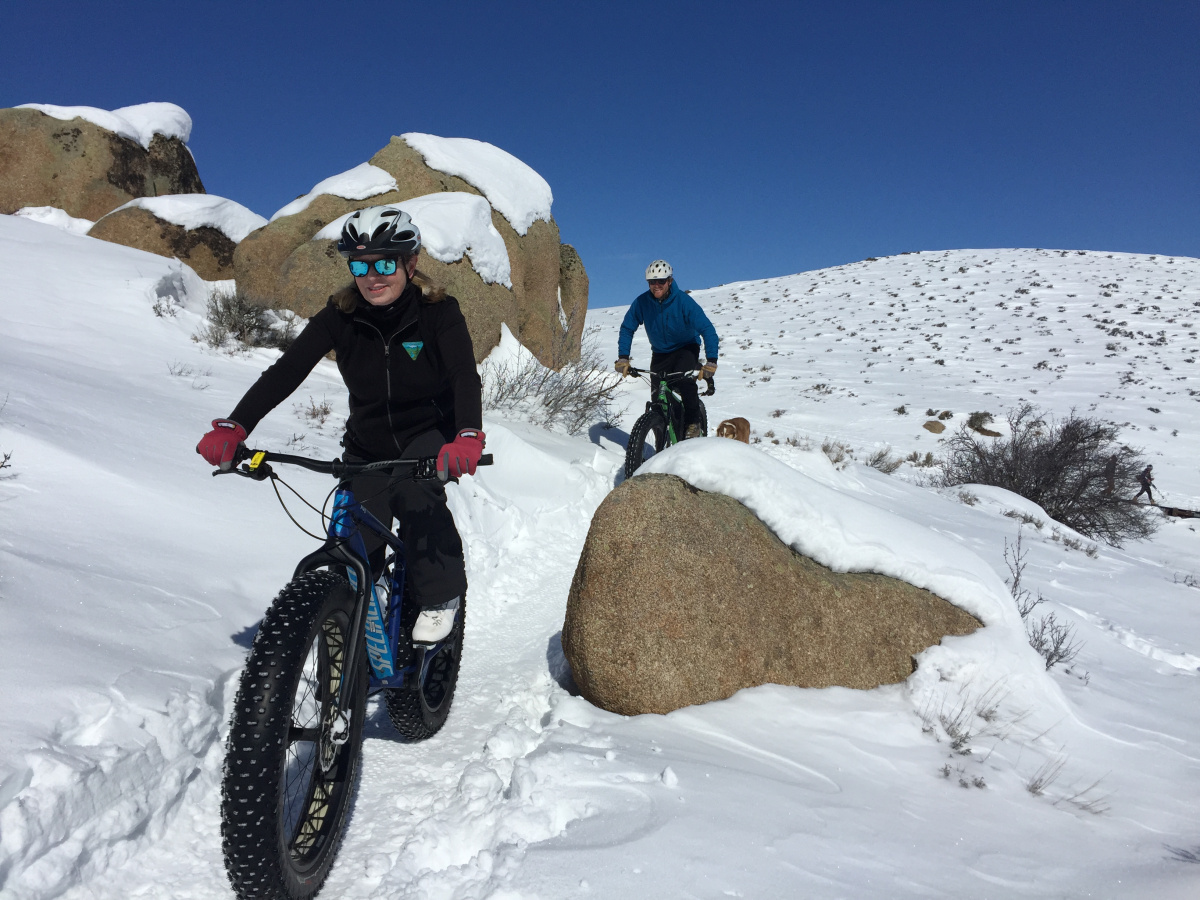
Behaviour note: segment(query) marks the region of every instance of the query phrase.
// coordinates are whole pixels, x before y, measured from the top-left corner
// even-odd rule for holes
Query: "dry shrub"
[[[509,413],[549,429],[560,428],[570,434],[578,434],[593,423],[612,421],[615,397],[621,382],[620,376],[610,371],[597,345],[596,332],[589,330],[582,341],[579,356],[563,363],[558,370],[543,366],[531,353],[522,353],[518,359],[497,364],[485,363],[482,370],[484,410]]]
[[[869,455],[865,461],[868,466],[876,469],[885,474],[892,474],[904,463],[903,459],[892,455],[889,447],[883,447],[878,449]]]
[[[218,350],[232,340],[242,347],[272,347],[284,350],[294,341],[298,318],[292,313],[278,313],[250,301],[241,292],[217,288],[209,297],[206,310],[207,324],[193,335],[193,339]]]
[[[985,484],[1007,489],[1041,506],[1051,518],[1086,536],[1119,547],[1124,541],[1146,539],[1158,529],[1158,518],[1139,505],[1106,494],[1105,465],[1110,457],[1116,456],[1116,485],[1130,484],[1147,463],[1139,451],[1118,442],[1119,429],[1112,424],[1071,412],[1060,420],[1051,419],[1028,403],[1007,414],[1010,435],[998,439],[982,438],[964,426],[947,439],[941,478],[942,485]]]

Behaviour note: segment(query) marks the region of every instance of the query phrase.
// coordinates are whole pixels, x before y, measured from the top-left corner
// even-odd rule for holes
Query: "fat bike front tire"
[[[461,598],[452,631],[446,640],[432,646],[416,645],[412,648],[413,658],[417,665],[415,676],[403,687],[384,690],[385,700],[390,720],[403,737],[410,742],[426,740],[438,732],[445,723],[451,707],[457,683],[461,661],[465,627],[466,595]],[[415,606],[407,609],[401,623],[402,639],[411,641],[411,632],[419,611]]]
[[[345,576],[328,571],[312,571],[297,577],[283,589],[264,616],[242,675],[228,737],[222,792],[221,825],[226,870],[235,894],[242,900],[309,900],[321,887],[335,858],[357,777],[367,686],[365,646],[354,660],[346,660],[349,633],[354,618],[355,596]],[[339,710],[336,704],[343,678],[352,678],[349,709]]]
[[[665,421],[657,411],[651,411],[643,414],[635,423],[631,431],[627,447],[625,463],[625,477],[629,479],[651,454],[646,453],[647,442],[652,442],[654,453],[662,452],[667,442],[667,430]]]

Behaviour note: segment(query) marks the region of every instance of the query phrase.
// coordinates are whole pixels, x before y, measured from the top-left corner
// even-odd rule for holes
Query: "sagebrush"
[[[275,312],[251,301],[240,291],[219,289],[210,294],[206,309],[207,323],[192,338],[217,350],[231,341],[245,347],[270,347],[286,349],[294,339],[298,317],[288,312]]]
[[[614,419],[614,405],[621,378],[609,369],[597,345],[596,332],[590,331],[584,336],[578,356],[564,360],[557,369],[543,365],[532,354],[524,353],[517,359],[497,364],[486,362],[482,368],[484,410],[517,415],[543,427],[563,430],[570,434],[578,434],[594,423],[606,423]]]
[[[1022,536],[1019,530],[1015,543],[1010,545],[1005,539],[1004,557],[1011,576],[1005,580],[1024,624],[1027,638],[1031,646],[1044,658],[1046,671],[1058,664],[1069,664],[1075,659],[1081,647],[1076,639],[1073,626],[1059,621],[1053,611],[1041,617],[1032,617],[1033,610],[1046,601],[1040,592],[1035,595],[1022,584],[1026,562],[1027,551],[1022,547]]]
[[[983,484],[1005,488],[1041,506],[1051,518],[1084,535],[1118,547],[1128,540],[1146,539],[1158,529],[1159,515],[1120,496],[1147,463],[1140,451],[1119,442],[1117,425],[1071,412],[1062,419],[1053,419],[1027,403],[1007,415],[1010,435],[990,439],[963,426],[946,440],[946,453],[941,476],[942,485]],[[1114,492],[1108,493],[1105,469],[1110,459],[1115,459]]]

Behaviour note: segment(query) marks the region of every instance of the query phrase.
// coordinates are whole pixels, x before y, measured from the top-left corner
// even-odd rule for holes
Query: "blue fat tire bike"
[[[240,680],[228,736],[222,787],[221,824],[224,862],[233,891],[242,900],[308,900],[321,889],[335,858],[357,780],[367,695],[382,692],[391,723],[409,741],[425,740],[442,728],[451,707],[461,659],[466,605],[462,597],[451,635],[436,644],[413,644],[410,635],[420,608],[404,603],[405,561],[403,542],[356,501],[348,481],[363,472],[404,467],[409,478],[437,478],[435,458],[401,459],[362,465],[241,449],[233,467],[218,473],[277,480],[269,462],[293,464],[339,478],[324,546],[300,561],[291,580],[272,602],[260,624]],[[366,528],[385,539],[392,552],[380,576],[372,577],[360,528]],[[375,588],[377,580],[390,587],[386,596]],[[484,455],[479,464],[491,464],[491,455]]]
[[[698,370],[664,373],[630,368],[629,375],[647,378],[653,391],[653,400],[647,401],[645,411],[633,425],[627,445],[624,474],[626,478],[631,477],[645,460],[682,440],[685,432],[683,401],[673,386],[686,378],[696,379]],[[701,433],[708,436],[707,410],[701,400],[699,404]],[[704,396],[711,396],[715,391],[715,381],[710,378]]]

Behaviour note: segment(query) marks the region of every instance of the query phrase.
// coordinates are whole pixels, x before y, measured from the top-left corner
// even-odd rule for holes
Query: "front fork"
[[[680,436],[677,432],[675,418],[672,414],[672,405],[667,384],[664,380],[660,385],[659,395],[658,399],[666,426],[667,432],[667,446],[672,446],[680,442]],[[678,423],[682,428],[682,420]]]

